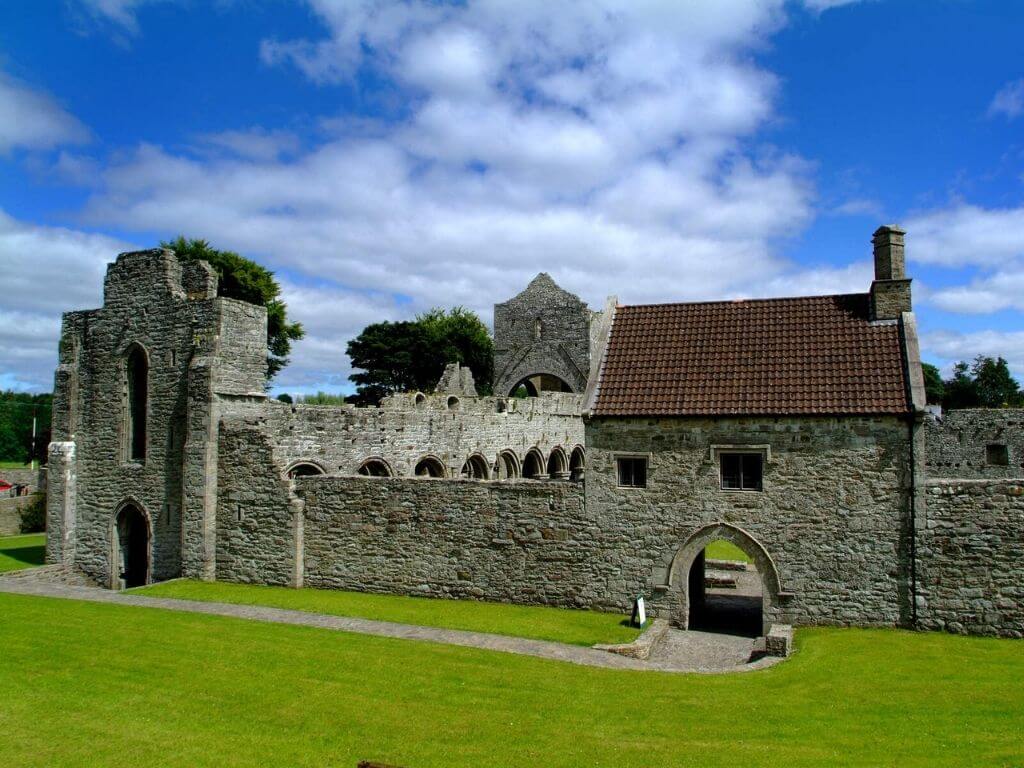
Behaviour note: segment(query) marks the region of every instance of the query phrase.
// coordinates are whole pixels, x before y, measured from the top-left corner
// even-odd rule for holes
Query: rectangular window
[[[990,444],[986,446],[986,463],[990,465],[999,466],[1008,466],[1009,460],[1008,447],[1004,444]]]
[[[647,487],[647,459],[640,457],[622,457],[617,459],[617,464],[618,486],[625,487],[643,488]]]
[[[759,491],[763,490],[762,476],[763,457],[762,453],[720,453],[721,488],[727,490],[744,490]]]

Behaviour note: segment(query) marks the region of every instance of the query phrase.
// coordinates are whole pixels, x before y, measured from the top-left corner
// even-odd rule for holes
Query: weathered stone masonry
[[[48,559],[81,570],[106,585],[118,583],[119,511],[137,508],[146,522],[147,581],[177,576],[625,610],[638,593],[647,597],[651,613],[687,623],[689,566],[708,541],[724,537],[751,553],[764,580],[764,623],[908,626],[987,634],[1021,636],[1024,568],[1024,411],[963,411],[932,420],[920,412],[919,393],[908,391],[905,415],[835,415],[599,416],[587,412],[600,392],[601,365],[617,313],[614,302],[598,314],[543,275],[518,297],[495,308],[497,397],[474,397],[468,372],[452,369],[437,393],[404,393],[385,399],[378,408],[290,406],[268,400],[264,391],[266,318],[262,308],[217,297],[215,275],[206,264],[182,263],[168,250],[122,254],[108,270],[103,308],[65,314],[55,386],[54,419],[48,476]],[[875,237],[890,254],[870,293],[872,312],[893,316],[879,321],[899,328],[904,368],[911,372],[918,360],[899,230],[884,227]],[[716,450],[737,446],[765,452],[763,488],[760,492],[722,491]],[[126,359],[137,348],[146,354],[145,456],[131,459]],[[505,397],[506,389],[529,376],[555,377],[573,390],[521,400]],[[647,459],[647,487],[619,488],[615,460],[623,454]],[[423,458],[435,459],[444,480],[412,476]],[[361,477],[369,459],[384,477]],[[474,480],[459,479],[472,458]],[[570,481],[568,457],[580,457]],[[559,478],[523,480],[529,463],[538,478]]]

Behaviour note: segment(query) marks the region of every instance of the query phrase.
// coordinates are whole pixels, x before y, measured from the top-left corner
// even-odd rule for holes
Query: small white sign
[[[639,595],[635,603],[633,614],[633,621],[642,628],[646,621],[644,598]]]

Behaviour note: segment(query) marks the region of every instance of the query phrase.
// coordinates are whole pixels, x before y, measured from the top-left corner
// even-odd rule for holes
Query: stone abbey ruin
[[[597,312],[541,274],[519,295],[494,308],[495,397],[477,397],[471,372],[451,365],[434,392],[396,393],[375,407],[286,405],[266,395],[266,314],[261,307],[217,296],[216,275],[204,262],[181,262],[168,249],[123,253],[107,270],[102,308],[64,315],[49,460],[47,559],[114,588],[178,577],[554,605],[626,612],[641,594],[650,612],[684,628],[707,598],[706,544],[725,539],[750,556],[760,584],[760,624],[896,626],[1021,637],[1024,633],[1024,411],[956,411],[939,418],[927,413],[902,230],[883,226],[874,235],[875,279],[865,294],[621,307],[613,298]],[[531,397],[510,397],[521,386]]]

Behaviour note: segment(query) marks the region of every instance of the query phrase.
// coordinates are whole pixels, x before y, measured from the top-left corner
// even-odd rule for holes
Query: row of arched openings
[[[493,462],[489,462],[483,454],[473,452],[463,463],[459,476],[466,479],[488,480],[531,479],[560,479],[578,482],[583,479],[585,467],[585,453],[582,446],[577,446],[570,452],[558,445],[550,453],[546,459],[538,448],[531,448],[521,461],[512,449],[500,451]],[[412,475],[420,477],[444,478],[449,476],[449,471],[443,461],[434,455],[425,455],[415,462]],[[379,457],[371,457],[364,460],[356,470],[359,475],[371,477],[392,477],[396,475],[389,463]],[[311,461],[298,461],[291,465],[286,473],[289,478],[327,474],[323,466]]]

